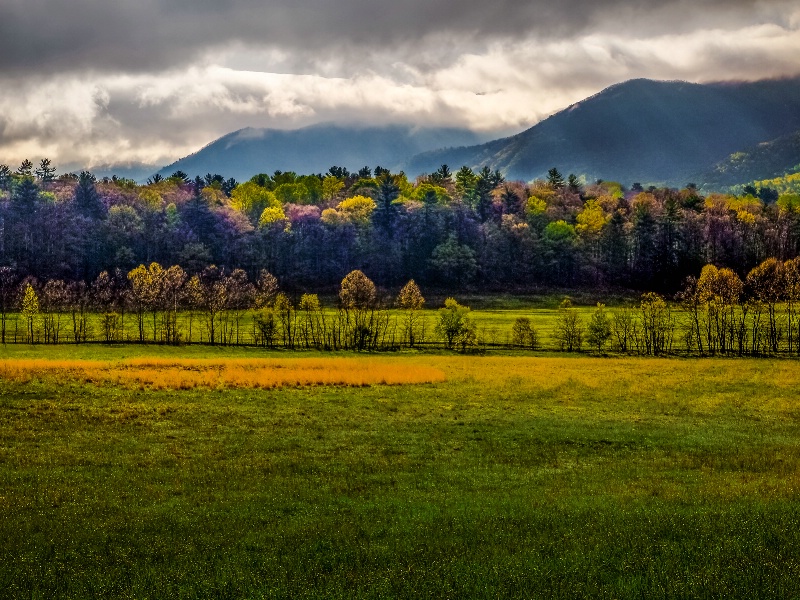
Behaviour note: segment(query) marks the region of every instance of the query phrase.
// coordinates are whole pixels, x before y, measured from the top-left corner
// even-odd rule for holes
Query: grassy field
[[[512,308],[483,307],[470,311],[469,316],[474,321],[481,343],[496,344],[506,344],[510,342],[513,323],[517,317],[527,317],[538,331],[544,348],[554,348],[557,344],[550,338],[558,317],[558,312],[554,307],[539,305],[512,306]],[[178,324],[182,343],[208,343],[209,336],[203,314],[185,312],[178,313]],[[247,311],[241,315],[238,329],[239,335],[232,333],[227,343],[231,345],[252,345],[257,343],[254,321],[255,311]],[[8,344],[27,343],[25,338],[26,326],[24,318],[15,313],[8,316],[7,331]],[[438,317],[438,306],[427,308],[421,312],[421,318],[424,322],[425,341],[441,344],[443,339],[434,332]],[[139,342],[139,333],[136,315],[127,313],[124,318],[118,339],[124,342]],[[90,313],[87,317],[87,338],[91,341],[104,341],[100,313]],[[74,343],[72,320],[68,314],[61,314],[59,322],[61,343]],[[390,327],[399,337],[403,318],[400,310],[393,309],[388,311]],[[144,342],[154,342],[154,324],[151,316],[147,315],[144,324]],[[577,310],[584,322],[588,322],[594,309],[590,306],[580,306]],[[43,341],[41,318],[35,320],[36,340]],[[329,323],[335,319],[336,311],[330,308],[324,311]],[[160,340],[161,323],[158,319],[155,327],[156,338]],[[222,326],[218,324],[217,343],[221,344]],[[235,332],[234,320],[232,316],[228,325],[231,332]],[[478,304],[491,304],[486,299]]]
[[[800,598],[800,363],[788,360],[469,356],[398,353],[389,358],[347,355],[347,361],[429,368],[444,374],[445,382],[357,387],[305,383],[266,390],[218,381],[188,389],[153,389],[145,381],[130,386],[44,368],[29,377],[0,380],[0,598],[501,598]],[[197,347],[10,346],[0,350],[0,369],[21,361],[100,361],[110,367],[156,356],[165,364],[183,361],[323,360],[330,356]]]

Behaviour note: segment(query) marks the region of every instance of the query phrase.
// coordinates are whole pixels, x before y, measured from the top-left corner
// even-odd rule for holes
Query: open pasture
[[[535,306],[531,304],[521,308],[483,308],[470,311],[469,316],[474,320],[481,343],[508,344],[511,340],[511,329],[516,318],[525,317],[531,319],[533,326],[540,331],[544,347],[553,346],[550,337],[558,316],[558,311],[551,307]],[[257,324],[258,311],[246,311],[236,315],[226,312],[217,315],[217,330],[215,343],[219,345],[261,345]],[[182,344],[210,343],[208,320],[200,313],[187,311],[177,313],[175,326]],[[120,315],[111,343],[138,343],[139,332],[135,314]],[[421,342],[441,346],[442,339],[434,331],[437,320],[439,307],[430,307],[420,311]],[[85,333],[85,341],[108,342],[104,332],[103,315],[98,313],[86,313],[85,324],[80,330]],[[7,343],[27,345],[25,321],[18,313],[7,315]],[[163,316],[160,312],[156,318],[145,319],[143,327],[143,342],[163,342]],[[403,318],[402,311],[390,308],[387,312],[388,322],[387,337],[394,337],[400,344]],[[59,344],[74,344],[73,324],[69,315],[58,315]],[[41,319],[34,321],[34,340],[42,344],[45,340]],[[334,321],[337,315],[336,309],[326,308],[320,313],[329,323]],[[594,309],[590,306],[582,306],[576,310],[586,322]],[[279,346],[283,340],[275,340]]]
[[[336,598],[498,597],[595,598],[791,598],[800,595],[800,420],[800,364],[789,360],[459,356],[408,353],[382,357],[346,355],[345,362],[442,372],[445,380],[411,385],[296,385],[266,389],[232,385],[164,386],[142,381],[129,385],[54,372],[0,381],[0,597]],[[0,361],[92,361],[106,365],[136,366],[286,359],[286,354],[245,349],[72,346],[9,347],[0,350]],[[309,353],[288,363],[333,360],[327,355]]]

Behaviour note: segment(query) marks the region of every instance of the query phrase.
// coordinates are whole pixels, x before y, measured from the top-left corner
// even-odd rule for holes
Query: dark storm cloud
[[[691,2],[684,0],[535,0],[473,0],[457,2],[450,0],[335,0],[122,0],[2,0],[0,7],[0,73],[40,71],[154,71],[194,61],[208,49],[232,44],[257,45],[281,48],[300,60],[318,60],[320,50],[352,49],[344,55],[355,60],[368,57],[372,49],[384,52],[393,47],[412,54],[418,51],[420,64],[442,57],[424,58],[424,48],[407,44],[416,40],[448,38],[467,45],[534,35],[544,37],[571,37],[590,28],[645,27],[650,35],[665,31],[683,31],[690,27],[735,26],[770,13],[779,14],[784,1],[718,0]]]
[[[19,164],[22,159],[48,157],[62,164],[89,165],[122,161],[171,162],[219,136],[244,126],[290,128],[321,122],[400,123],[465,126],[486,132],[512,133],[611,84],[635,77],[697,81],[758,78],[800,74],[800,11],[795,0],[461,0],[0,0],[0,163]]]

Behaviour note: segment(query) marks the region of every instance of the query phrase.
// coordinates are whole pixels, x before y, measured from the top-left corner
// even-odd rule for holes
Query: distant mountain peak
[[[429,172],[442,163],[480,168],[484,166],[501,170],[508,178],[528,180],[544,176],[549,168],[556,166],[563,172],[586,175],[589,180],[597,178],[676,185],[682,185],[693,175],[707,169],[736,150],[775,138],[789,130],[800,127],[800,78],[752,82],[699,84],[680,81],[635,79],[615,84],[550,116],[527,130],[514,136],[454,152],[436,151],[414,157],[406,164],[409,172]]]
[[[789,131],[800,130],[800,78],[771,79],[753,82],[724,82],[701,84],[682,81],[662,81],[639,78],[617,83],[544,119],[531,128],[511,136],[489,141],[469,129],[424,127],[406,124],[365,125],[322,122],[294,130],[242,128],[220,138],[160,171],[167,175],[179,169],[191,175],[214,172],[244,180],[257,173],[281,170],[302,173],[325,172],[333,164],[353,170],[378,165],[395,170],[403,169],[411,176],[435,171],[440,165],[499,168],[508,178],[528,180],[543,176],[556,165],[562,172],[630,183],[681,185],[697,179],[697,174],[707,172],[733,153],[780,137]]]
[[[192,176],[211,172],[245,181],[256,174],[278,170],[302,173],[323,173],[336,164],[355,171],[364,166],[381,166],[392,169],[399,169],[406,158],[421,152],[445,147],[474,145],[486,139],[480,135],[467,129],[443,127],[436,128],[413,125],[389,124],[375,126],[334,123],[319,123],[291,130],[246,127],[227,134],[208,144],[196,152],[162,169],[161,174],[166,176],[179,169]]]

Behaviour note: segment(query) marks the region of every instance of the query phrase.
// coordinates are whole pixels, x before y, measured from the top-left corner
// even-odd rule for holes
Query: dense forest
[[[88,172],[57,176],[46,158],[36,169],[28,160],[15,171],[0,165],[0,325],[2,342],[193,342],[335,349],[386,349],[430,343],[468,350],[487,343],[470,322],[468,308],[449,298],[432,324],[419,312],[425,302],[419,287],[455,296],[471,288],[482,292],[552,288],[623,288],[645,292],[633,306],[607,311],[599,305],[587,324],[568,304],[562,307],[549,339],[556,349],[574,351],[588,345],[601,352],[606,344],[621,352],[660,354],[682,349],[688,353],[769,354],[800,351],[800,196],[765,188],[748,188],[743,195],[702,195],[691,185],[681,190],[632,185],[630,191],[613,182],[586,183],[551,168],[547,179],[530,183],[505,181],[500,172],[440,169],[411,183],[404,174],[365,167],[355,174],[333,166],[326,175],[263,174],[243,183],[211,174],[191,180],[181,172],[140,185],[118,177],[99,181]],[[524,317],[506,334],[505,343],[533,349],[542,347],[540,332]],[[324,309],[317,292],[338,292],[337,303]]]
[[[506,181],[498,171],[442,168],[414,181],[380,167],[352,171],[334,166],[325,174],[301,175],[285,171],[259,175],[244,183],[213,174],[191,179],[180,171],[168,178],[156,176],[143,185],[115,177],[98,180],[88,172],[55,176],[55,168],[45,158],[37,167],[27,160],[14,171],[0,164],[0,266],[9,267],[19,278],[92,282],[103,272],[129,271],[142,264],[178,265],[191,277],[212,265],[228,274],[239,268],[254,282],[263,270],[273,274],[287,292],[335,290],[347,272],[362,270],[380,287],[398,287],[411,279],[442,292],[583,287],[624,288],[674,294],[706,264],[730,268],[741,277],[769,257],[787,261],[800,252],[800,195],[750,187],[741,195],[701,195],[692,184],[683,189],[625,187],[613,182],[586,182],[552,168],[547,179],[530,182]]]

